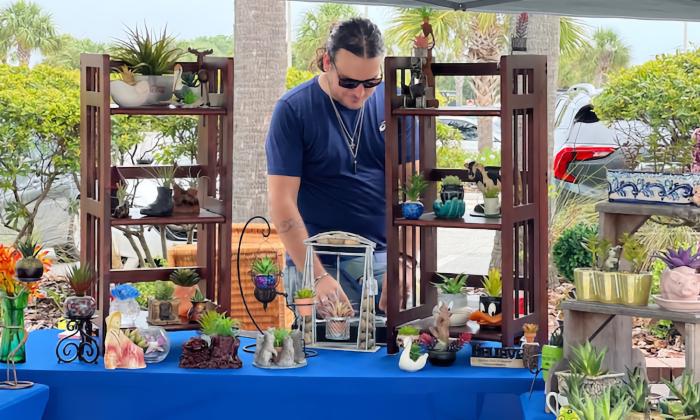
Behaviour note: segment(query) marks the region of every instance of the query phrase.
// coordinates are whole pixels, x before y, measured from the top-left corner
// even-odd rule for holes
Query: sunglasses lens
[[[355,89],[361,82],[356,80],[350,79],[345,79],[341,78],[340,80],[339,78],[339,86],[346,89]]]
[[[363,86],[366,88],[372,88],[378,86],[381,82],[383,80],[379,79],[374,79],[376,80],[367,81],[363,82]]]

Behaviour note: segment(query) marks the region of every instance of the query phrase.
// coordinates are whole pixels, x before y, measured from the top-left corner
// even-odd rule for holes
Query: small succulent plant
[[[570,367],[571,373],[584,375],[590,377],[600,376],[606,374],[607,370],[603,369],[602,366],[607,351],[606,347],[599,351],[587,340],[585,343],[573,347],[572,352],[572,356],[570,360]]]
[[[256,258],[252,265],[252,272],[256,275],[272,275],[277,274],[280,272],[279,268],[273,259],[268,256],[264,256],[266,257]]]
[[[623,256],[631,265],[631,271],[635,274],[640,272],[645,261],[647,260],[648,252],[639,240],[626,233],[621,239]]]
[[[197,73],[191,72],[183,72],[181,76],[181,79],[184,86],[191,87],[198,87],[199,85],[199,81],[197,75]]]
[[[695,419],[700,417],[700,383],[696,383],[694,380],[694,373],[690,370],[685,370],[680,380],[680,386],[678,386],[674,383],[663,379],[664,384],[668,386],[672,395],[680,400],[682,404],[684,413],[689,418]]]
[[[336,318],[346,318],[353,315],[353,308],[345,301],[340,299],[337,293],[330,295],[317,306],[317,311],[318,315],[325,319]]]
[[[298,290],[295,294],[295,298],[298,299],[307,299],[315,297],[315,293],[313,289],[307,288],[303,288]]]
[[[502,293],[502,282],[501,273],[496,267],[489,269],[488,274],[482,281],[482,284],[487,294],[492,297],[500,297]]]
[[[197,303],[206,302],[207,299],[205,297],[197,285],[195,288],[195,293],[191,299],[192,304],[193,303]]]
[[[451,277],[445,276],[438,273],[437,275],[443,279],[443,283],[434,283],[434,285],[438,287],[443,294],[458,294],[462,293],[462,289],[466,286],[466,282],[467,278],[466,274],[462,274]]]
[[[647,399],[649,395],[649,384],[645,377],[641,373],[639,367],[635,367],[633,371],[628,368],[627,367],[625,383],[625,391],[630,398],[632,403],[632,411],[645,413],[647,409],[648,403]]]
[[[685,249],[681,247],[676,250],[671,248],[670,248],[665,252],[661,252],[658,258],[664,262],[668,267],[670,269],[686,266],[696,270],[700,269],[700,252],[693,252],[691,247]]]
[[[498,196],[500,192],[500,187],[498,186],[490,186],[492,187],[488,187],[484,190],[483,195],[486,198],[498,198]]]
[[[290,330],[285,328],[275,328],[271,330],[274,338],[274,347],[282,347],[284,342],[284,339],[290,335]]]
[[[171,273],[168,279],[175,284],[182,287],[191,287],[196,285],[200,281],[200,277],[198,273],[192,269],[186,268],[180,268]]]
[[[204,312],[199,320],[200,328],[203,334],[212,337],[217,336],[221,337],[228,336],[236,336],[240,324],[238,320],[231,318],[224,314],[220,314],[212,310]]]
[[[421,195],[425,190],[428,186],[428,183],[420,172],[412,175],[408,182],[400,190],[405,194],[408,201],[416,201],[420,200]]]
[[[30,238],[18,243],[17,247],[23,258],[36,258],[41,250],[41,246],[38,245],[38,242]]]
[[[158,280],[155,284],[155,289],[154,296],[156,300],[165,301],[172,300],[174,291],[174,287],[172,282],[166,281],[162,281]]]
[[[450,185],[461,186],[462,182],[459,177],[452,175],[448,175],[450,176],[445,176],[441,181],[443,186]]]
[[[91,286],[94,279],[95,273],[89,265],[82,265],[80,266],[73,266],[68,269],[67,276],[71,286],[77,296],[84,296]]]

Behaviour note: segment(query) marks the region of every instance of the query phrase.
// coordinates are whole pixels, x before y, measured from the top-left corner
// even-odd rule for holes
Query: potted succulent
[[[240,323],[236,320],[212,310],[204,312],[199,321],[202,336],[191,338],[183,345],[183,351],[180,357],[179,366],[185,368],[242,368],[242,363],[237,354],[240,343],[238,336],[238,331]]]
[[[684,419],[695,419],[700,418],[700,383],[694,382],[694,373],[690,370],[685,370],[681,378],[674,383],[664,379],[663,382],[669,389],[671,395],[678,400],[676,401],[669,399],[661,402],[661,408],[665,418]]]
[[[116,195],[117,199],[117,205],[112,211],[112,217],[117,218],[125,218],[129,217],[129,210],[131,198],[129,193],[128,193],[126,184],[120,181],[117,185]]]
[[[166,325],[179,323],[178,309],[179,307],[179,300],[173,298],[174,286],[172,282],[158,280],[155,284],[155,293],[154,297],[148,300],[148,323],[154,325]]]
[[[484,215],[500,215],[500,202],[499,198],[500,190],[500,184],[496,186],[486,187],[483,192],[484,204]]]
[[[294,302],[296,310],[300,316],[304,317],[311,316],[313,309],[315,293],[313,289],[307,288],[303,288],[298,290],[295,294]]]
[[[272,328],[272,334],[274,338],[274,348],[276,352],[276,355],[273,362],[277,363],[279,362],[279,358],[283,355],[282,348],[285,340],[291,333],[290,329],[282,328]]]
[[[618,302],[625,305],[645,306],[648,304],[649,294],[651,289],[652,275],[647,272],[641,273],[643,264],[647,259],[648,253],[639,240],[626,234],[621,238],[622,248],[622,254],[625,260],[629,262],[630,266],[630,272],[620,271],[617,276],[617,280]]]
[[[113,99],[119,106],[135,106],[123,103],[134,95],[140,98],[144,89],[147,93],[143,102],[137,105],[157,105],[165,102],[169,102],[173,94],[173,78],[172,73],[177,60],[183,56],[184,52],[176,47],[176,40],[163,30],[160,35],[152,36],[152,32],[147,28],[142,31],[137,28],[133,30],[127,28],[127,36],[125,40],[117,40],[116,45],[112,52],[113,59],[122,62],[133,75],[134,87],[122,80],[113,80],[110,84]],[[142,81],[146,83],[144,87],[138,88]]]
[[[264,308],[276,297],[277,293],[276,288],[279,281],[279,276],[280,270],[274,259],[268,256],[259,257],[254,260],[251,268],[253,276],[253,280],[255,285],[254,294],[256,298],[263,303]]]
[[[450,325],[454,326],[463,325],[467,322],[467,318],[472,311],[469,307],[468,302],[468,298],[463,289],[466,287],[467,275],[463,274],[452,276],[446,276],[439,273],[437,274],[443,281],[440,283],[433,283],[438,289],[438,305],[432,310],[435,316],[441,303],[451,308]]]
[[[183,72],[180,77],[181,88],[175,90],[174,93],[178,100],[187,105],[191,105],[197,102],[201,97],[200,81],[199,80],[196,72]]]
[[[621,384],[624,373],[610,373],[602,367],[605,357],[607,349],[598,350],[587,341],[584,343],[573,347],[569,365],[570,369],[567,371],[560,371],[555,373],[557,378],[560,392],[566,394],[568,390],[566,379],[572,375],[584,375],[582,390],[588,395],[592,397],[597,397],[603,394],[604,391],[612,386]]]
[[[525,342],[522,344],[523,360],[523,365],[533,371],[535,371],[539,365],[540,356],[541,351],[539,343],[535,342],[535,338],[538,330],[538,324],[526,323],[523,326],[523,331],[524,333],[523,338]]]
[[[480,296],[480,311],[492,317],[501,313],[502,293],[502,285],[501,272],[497,268],[493,267],[489,269],[488,275],[483,278],[482,283],[486,296]]]
[[[464,215],[466,207],[464,201],[463,202],[464,191],[461,180],[456,176],[447,176],[442,179],[441,184],[440,198],[434,201],[433,206],[433,210],[436,217],[442,219],[459,219]]]
[[[326,320],[325,337],[329,340],[347,340],[350,336],[350,326],[349,319],[353,314],[353,309],[347,302],[341,299],[336,293],[330,295],[324,300],[317,305],[317,312],[320,317]]]
[[[86,294],[95,279],[95,271],[88,265],[83,265],[79,266],[73,266],[68,269],[67,278],[71,286],[75,293],[75,296],[67,297],[64,303],[64,311],[67,318],[72,319],[82,318],[89,319],[94,315],[96,308],[96,302],[93,297]]]
[[[194,296],[196,292],[196,286],[201,279],[197,271],[190,268],[179,268],[172,272],[169,277],[170,281],[175,284],[174,297],[178,299],[180,302],[178,313],[182,319],[187,319],[189,310],[191,309],[191,300]]]
[[[455,339],[450,339],[443,341],[429,333],[425,332],[420,334],[419,343],[423,353],[428,353],[428,360],[432,365],[444,367],[452,365],[455,361],[457,352],[463,348],[465,344],[470,344],[472,336],[470,333],[461,333],[459,337]]]
[[[686,301],[697,302],[700,291],[700,274],[697,272],[700,267],[700,252],[693,252],[691,248],[685,249],[681,247],[677,250],[669,248],[666,252],[662,252],[659,258],[667,265],[667,269],[662,272],[660,281],[661,293],[661,299],[656,299],[657,303],[662,306],[668,306],[667,301]]]
[[[546,381],[549,369],[557,364],[563,357],[563,335],[560,328],[556,328],[550,336],[548,344],[542,346],[542,362],[541,362],[543,373],[543,377]]]
[[[402,214],[404,218],[411,220],[418,220],[423,213],[424,209],[423,204],[419,201],[421,195],[427,187],[428,183],[420,172],[412,175],[409,181],[400,190],[405,194],[406,199],[402,204]]]
[[[188,310],[187,317],[188,321],[193,322],[198,322],[203,314],[207,309],[207,305],[209,301],[205,297],[201,291],[198,286],[194,286],[195,290],[195,294],[190,300],[192,307]]]
[[[31,282],[39,280],[42,276],[44,272],[44,266],[42,262],[38,257],[42,249],[40,245],[35,241],[31,239],[26,239],[25,241],[18,243],[17,248],[21,254],[22,258],[17,261],[15,265],[15,275],[18,280],[25,282]]]
[[[567,398],[573,413],[573,417],[565,417],[581,420],[625,420],[631,410],[630,406],[629,397],[618,387],[613,386],[605,389],[598,395],[594,396],[588,395],[584,392],[577,392]],[[564,418],[561,410],[559,418]]]
[[[396,339],[396,342],[399,348],[402,348],[409,338],[412,340],[412,343],[417,344],[419,340],[420,334],[420,329],[414,326],[410,325],[406,325],[399,328]]]
[[[580,267],[574,269],[574,283],[576,291],[576,299],[584,301],[595,301],[599,298],[596,286],[596,281],[597,273],[602,271],[603,264],[605,256],[611,248],[611,243],[606,239],[602,239],[594,232],[587,236],[581,244],[590,254],[591,258],[591,262],[590,266],[584,268]]]
[[[651,405],[649,401],[650,389],[649,383],[638,367],[635,367],[633,370],[627,369],[626,376],[624,382],[625,388],[625,392],[631,401],[631,412],[627,415],[626,420],[647,420],[646,413],[650,414],[649,420],[662,420],[660,413],[651,411]]]
[[[527,35],[528,17],[528,13],[523,12],[518,16],[513,37],[511,39],[511,45],[512,51],[527,51]]]

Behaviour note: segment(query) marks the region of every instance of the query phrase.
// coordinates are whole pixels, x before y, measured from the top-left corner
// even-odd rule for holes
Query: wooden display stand
[[[434,76],[500,76],[500,108],[402,108],[403,100],[394,89],[386,89],[385,116],[387,223],[387,340],[389,354],[399,351],[395,343],[396,329],[405,324],[430,325],[433,307],[437,302],[437,292],[431,282],[437,282],[437,228],[489,229],[500,232],[502,245],[503,323],[499,330],[482,330],[474,339],[501,341],[505,345],[513,345],[521,335],[523,323],[535,323],[540,326],[536,341],[545,342],[547,335],[547,283],[548,245],[546,57],[530,55],[502,56],[499,63],[432,63],[431,68]],[[401,216],[399,188],[411,174],[421,171],[432,184],[422,198],[425,209],[432,209],[432,203],[436,198],[436,182],[448,175],[455,175],[467,182],[467,169],[437,169],[436,160],[436,116],[501,117],[501,137],[502,217],[497,219],[469,216],[470,208],[462,220],[439,220],[431,213],[424,214],[419,220],[405,220]],[[385,64],[386,86],[398,86],[397,71],[404,80],[410,72],[410,57],[387,57]],[[399,294],[401,280],[413,286],[412,300],[408,303],[408,293]],[[418,136],[407,136],[399,131],[408,125],[419,128]],[[482,276],[470,275],[467,285],[481,287]],[[407,151],[418,150],[419,155],[406,159]],[[466,328],[451,328],[451,334],[457,335]],[[401,263],[404,255],[412,256],[405,264]],[[518,303],[518,296],[524,297],[523,308]]]
[[[104,328],[104,318],[109,312],[110,284],[151,281],[167,278],[176,268],[162,268],[126,270],[111,267],[112,246],[112,226],[143,225],[196,224],[198,241],[196,270],[203,280],[198,284],[207,298],[218,302],[223,310],[229,312],[231,299],[229,257],[231,253],[233,126],[233,58],[204,57],[204,64],[209,74],[210,92],[221,94],[225,97],[224,107],[181,108],[165,106],[155,106],[128,108],[110,105],[110,70],[119,64],[104,54],[81,54],[81,93],[80,98],[81,120],[81,198],[80,202],[81,244],[81,264],[91,265],[96,271],[98,279],[92,293],[97,296],[99,321],[95,324]],[[160,115],[164,116],[187,115],[199,117],[197,165],[179,166],[175,178],[186,178],[199,173],[198,196],[201,210],[199,214],[164,217],[148,217],[140,215],[137,209],[132,209],[130,218],[116,219],[111,217],[110,189],[111,180],[111,115]],[[153,178],[159,166],[118,166],[119,173],[127,179]],[[196,329],[198,324],[166,325],[169,330]],[[197,71],[196,63],[181,63],[184,71]]]

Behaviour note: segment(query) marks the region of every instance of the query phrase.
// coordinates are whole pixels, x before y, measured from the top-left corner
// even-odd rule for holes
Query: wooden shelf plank
[[[158,178],[160,171],[166,168],[173,168],[169,165],[132,165],[128,166],[118,166],[117,169],[120,175],[127,179]],[[207,171],[206,167],[199,165],[183,165],[177,167],[175,175],[176,178],[195,178],[199,176],[205,176]]]
[[[700,323],[700,313],[690,313],[670,311],[662,308],[655,304],[650,304],[645,307],[626,306],[617,304],[609,304],[597,302],[591,302],[575,300],[566,300],[561,303],[561,309],[582,312],[616,315],[630,316],[643,318],[664,319],[678,322],[691,323]]]
[[[152,268],[126,269],[114,269],[110,270],[110,281],[117,283],[124,283],[128,282],[133,283],[140,282],[144,282],[167,279],[171,273],[178,269],[187,268],[193,269],[202,275],[202,267],[193,266],[189,267],[164,267]]]
[[[199,323],[197,323],[189,322],[191,323],[175,324],[160,326],[167,331],[181,331],[194,330],[198,330],[200,327]]]
[[[497,230],[501,230],[501,218],[496,218],[475,217],[467,214],[461,219],[437,219],[433,212],[423,214],[419,220],[410,220],[403,218],[395,219],[394,224],[400,226],[421,226],[432,227],[455,228]]]
[[[193,116],[204,115],[226,115],[227,111],[225,107],[202,107],[190,108],[176,107],[171,105],[155,106],[131,107],[122,107],[112,104],[110,108],[111,115],[161,115],[165,116],[170,115],[189,115]]]
[[[501,117],[500,108],[496,107],[464,107],[442,108],[406,108],[400,107],[392,111],[392,115],[405,116],[468,116]]]
[[[202,209],[198,215],[174,215],[167,217],[152,217],[141,215],[138,208],[137,209],[130,209],[130,217],[121,219],[111,218],[111,226],[144,225],[186,224],[202,224],[225,223],[225,217],[221,215]]]
[[[688,219],[693,219],[700,216],[700,208],[693,205],[669,204],[655,204],[615,202],[603,201],[596,204],[596,211],[603,213],[648,216],[656,215],[661,216],[674,217]]]

